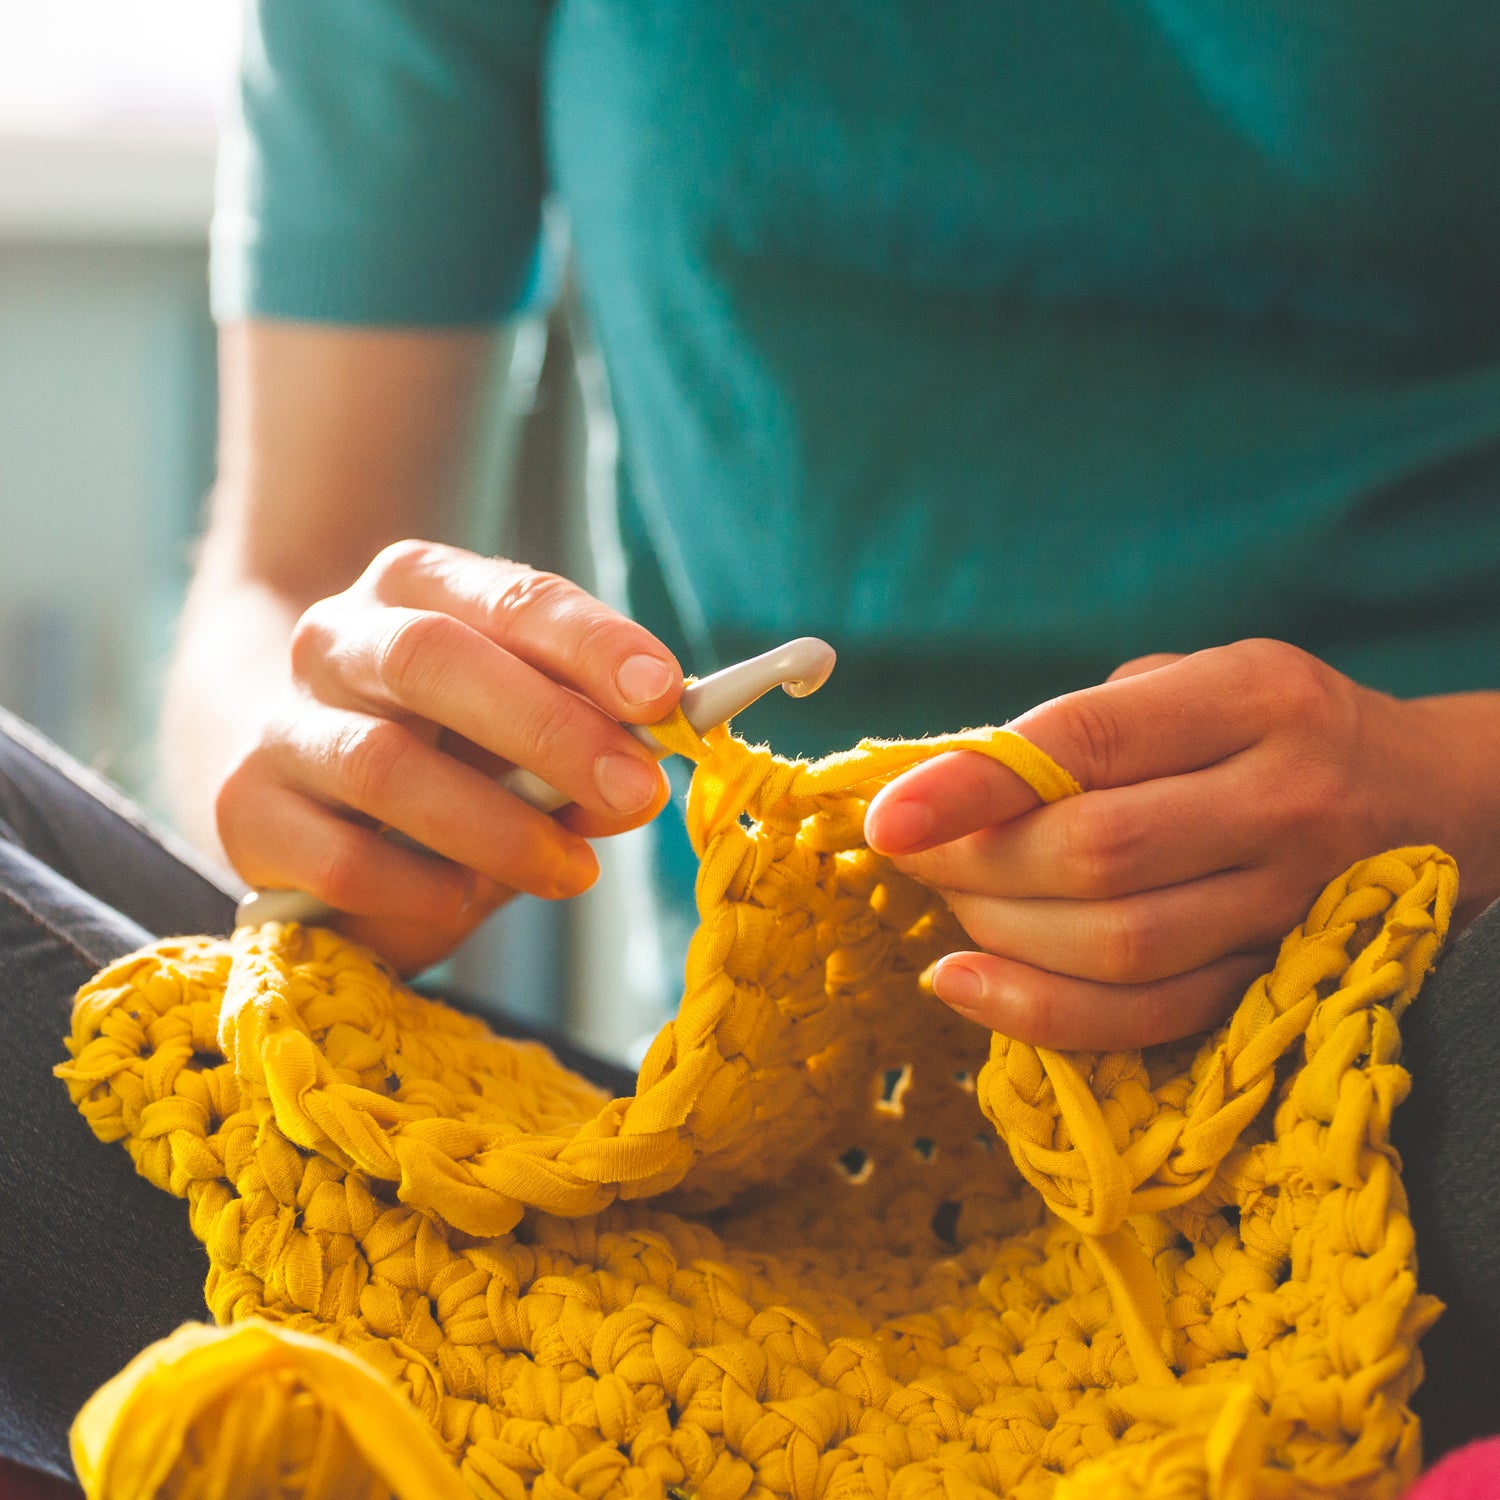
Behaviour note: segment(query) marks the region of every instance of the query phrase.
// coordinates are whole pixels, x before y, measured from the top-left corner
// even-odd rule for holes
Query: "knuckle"
[[[365,569],[363,580],[375,587],[377,593],[386,585],[397,583],[419,571],[432,561],[437,550],[435,544],[415,538],[406,538],[388,544],[379,551]]]
[[[1245,686],[1262,704],[1269,716],[1299,722],[1322,712],[1330,698],[1333,677],[1317,658],[1297,647],[1275,639],[1254,639],[1239,643],[1234,647],[1246,679]]]
[[[1103,909],[1098,915],[1095,939],[1099,977],[1105,982],[1118,984],[1133,983],[1152,977],[1150,970],[1154,949],[1153,935],[1148,921],[1130,906],[1116,906]]]
[[[437,687],[447,670],[452,653],[455,622],[442,614],[413,612],[398,619],[385,634],[375,652],[375,667],[378,681],[396,699],[403,702],[424,699]]]
[[[1263,824],[1282,834],[1327,826],[1341,816],[1349,801],[1360,726],[1357,692],[1350,681],[1304,650],[1277,640],[1259,639],[1236,643],[1233,649],[1244,673],[1239,689],[1255,707],[1274,752],[1263,760]]]
[[[584,730],[579,721],[581,703],[570,694],[560,690],[543,694],[527,705],[519,726],[524,762],[536,770],[552,764],[581,745],[584,738]]]
[[[295,623],[289,639],[289,662],[294,679],[305,681],[314,676],[327,657],[334,638],[327,600],[321,600],[304,610]]]
[[[321,900],[338,909],[348,909],[362,905],[368,866],[368,862],[361,854],[356,839],[341,835],[335,835],[320,842],[309,868],[303,878],[308,891]]]
[[[539,616],[550,617],[565,609],[568,602],[576,592],[576,586],[555,573],[535,569],[523,564],[511,564],[508,571],[493,585],[485,602],[486,615],[498,628],[522,618]]]
[[[1076,809],[1067,809],[1073,814],[1063,825],[1063,856],[1070,884],[1080,896],[1101,897],[1115,894],[1128,872],[1136,837],[1127,820],[1106,805],[1090,804],[1089,798],[1078,799]]]
[[[409,733],[390,720],[376,720],[356,725],[341,733],[337,753],[339,779],[347,790],[351,803],[372,815],[386,802],[393,787],[402,779],[409,761],[412,743]]]
[[[1285,643],[1270,637],[1244,637],[1219,646],[1206,648],[1200,655],[1205,658],[1212,657],[1232,665],[1243,677],[1250,678],[1260,675],[1278,659],[1280,649]]]
[[[1299,721],[1310,715],[1321,715],[1330,699],[1328,675],[1317,660],[1307,653],[1288,647],[1276,656],[1275,677],[1284,709]]]
[[[1120,764],[1122,749],[1122,728],[1118,716],[1094,690],[1084,690],[1072,700],[1071,726],[1080,762],[1086,777],[1080,776],[1086,786],[1109,785],[1113,779],[1112,770]]]
[[[579,674],[588,664],[604,661],[613,661],[618,653],[621,620],[610,615],[591,611],[579,611],[582,617],[569,635],[569,652],[570,666]]]

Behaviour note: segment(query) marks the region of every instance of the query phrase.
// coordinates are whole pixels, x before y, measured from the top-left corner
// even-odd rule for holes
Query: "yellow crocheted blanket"
[[[610,1100],[547,1055],[404,989],[375,960],[327,931],[270,925],[219,940],[165,941],[111,966],[79,994],[62,1078],[97,1137],[124,1143],[143,1176],[182,1198],[208,1255],[207,1305],[224,1330],[192,1326],[147,1351],[91,1400],[74,1428],[75,1459],[89,1494],[127,1500],[158,1494],[676,1500],[920,1500],[1397,1494],[1419,1467],[1416,1342],[1439,1308],[1416,1288],[1413,1238],[1388,1123],[1407,1088],[1396,1024],[1440,948],[1457,887],[1453,862],[1430,847],[1367,859],[1331,885],[1219,1032],[1141,1054],[1059,1054],[984,1033],[924,990],[923,971],[965,939],[941,903],[862,844],[863,810],[879,786],[920,760],[962,746],[997,756],[1049,799],[1077,789],[1047,758],[1005,730],[858,749],[814,764],[790,763],[718,732],[701,741],[677,718],[657,732],[698,762],[687,813],[701,865],[683,1005],[644,1060],[635,1097]]]

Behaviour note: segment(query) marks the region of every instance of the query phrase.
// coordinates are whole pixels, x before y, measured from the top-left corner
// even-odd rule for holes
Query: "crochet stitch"
[[[1056,1053],[985,1032],[934,1000],[923,976],[937,956],[968,944],[940,900],[863,845],[863,812],[875,791],[913,764],[955,748],[994,755],[1049,801],[1079,788],[1028,742],[1004,730],[858,748],[813,764],[786,761],[717,730],[702,740],[676,715],[656,732],[696,762],[687,820],[701,864],[683,1004],[646,1056],[634,1098],[610,1100],[549,1057],[405,989],[369,955],[328,931],[270,924],[221,940],[167,940],[110,966],[78,995],[62,1078],[98,1138],[123,1142],[143,1176],[182,1198],[208,1255],[207,1304],[224,1331],[190,1328],[146,1352],[95,1397],[74,1427],[76,1465],[91,1496],[239,1494],[669,1500],[966,1500],[970,1497],[1394,1496],[1417,1475],[1420,1433],[1407,1402],[1421,1375],[1416,1342],[1440,1308],[1416,1288],[1413,1238],[1388,1124],[1407,1087],[1396,1024],[1440,949],[1457,889],[1453,862],[1431,847],[1366,859],[1329,887],[1220,1030],[1137,1054]],[[439,1442],[410,1442],[412,1410]]]

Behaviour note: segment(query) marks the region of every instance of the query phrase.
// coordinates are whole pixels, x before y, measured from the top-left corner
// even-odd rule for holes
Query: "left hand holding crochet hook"
[[[1406,843],[1436,843],[1456,858],[1463,881],[1460,921],[1500,896],[1500,693],[1402,701],[1360,686],[1310,655],[1284,643],[1254,639],[1185,656],[1158,655],[1125,664],[1106,683],[1044,703],[1010,724],[1078,778],[1086,794],[1043,806],[1021,781],[987,757],[959,752],[934,759],[893,781],[871,804],[865,825],[870,844],[945,897],[977,949],[947,956],[933,972],[934,991],[957,1011],[1020,1040],[1061,1049],[1128,1049],[1204,1030],[1225,1017],[1326,882],[1357,859]]]

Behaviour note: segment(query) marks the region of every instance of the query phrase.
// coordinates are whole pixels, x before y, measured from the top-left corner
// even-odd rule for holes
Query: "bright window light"
[[[12,134],[89,135],[107,129],[154,135],[192,134],[211,130],[232,57],[237,8],[232,0],[0,0],[0,131]]]

